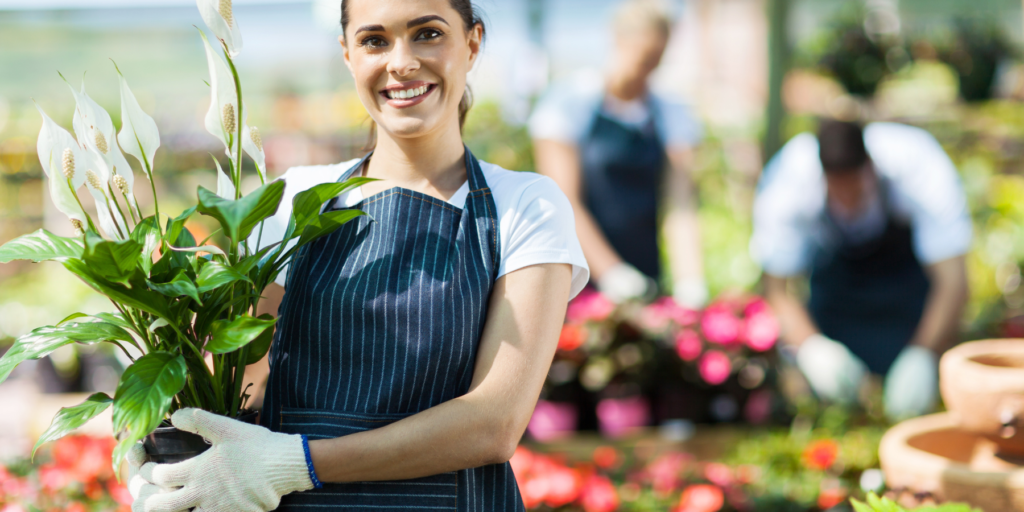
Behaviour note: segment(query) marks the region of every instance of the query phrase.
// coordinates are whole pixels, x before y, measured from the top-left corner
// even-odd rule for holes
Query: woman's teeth
[[[415,89],[399,90],[394,90],[386,91],[386,94],[389,99],[398,99],[398,100],[415,98],[428,92],[429,86],[423,86]]]

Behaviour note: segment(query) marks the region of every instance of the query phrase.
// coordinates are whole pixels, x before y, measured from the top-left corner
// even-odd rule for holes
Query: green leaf
[[[856,512],[875,512],[874,509],[867,504],[859,501],[855,499],[850,499],[851,503],[855,511]]]
[[[0,263],[6,263],[16,260],[29,260],[37,263],[43,261],[62,261],[73,258],[81,258],[84,248],[81,239],[61,237],[42,229],[33,233],[16,238],[0,247]]]
[[[304,228],[298,243],[300,247],[332,233],[348,222],[358,217],[365,215],[364,211],[348,209],[333,211],[321,215]]]
[[[113,423],[115,434],[125,431],[113,453],[113,467],[116,469],[127,452],[133,445],[158,427],[161,421],[169,410],[174,396],[184,388],[188,371],[184,358],[180,355],[167,352],[153,352],[143,356],[125,370],[121,378],[114,398]]]
[[[251,282],[248,277],[234,269],[219,262],[208,262],[202,268],[196,280],[199,292],[204,293],[234,282],[241,281]]]
[[[116,282],[126,283],[140,259],[143,245],[133,240],[115,241],[108,241],[91,231],[86,234],[85,245],[85,250],[82,257],[83,262],[96,274]]]
[[[269,328],[264,331],[248,345],[248,356],[245,364],[248,365],[254,364],[262,359],[268,352],[272,342],[274,334],[274,328]],[[259,319],[267,321],[275,321],[273,316],[269,314],[259,315]]]
[[[153,266],[153,253],[161,243],[161,235],[159,225],[159,221],[154,217],[148,217],[137,225],[131,235],[132,240],[140,244],[142,248],[140,258],[140,263],[144,273],[148,276]]]
[[[52,326],[40,327],[18,338],[7,352],[0,359],[0,382],[3,382],[18,365],[27,360],[39,359],[66,345],[73,343],[91,344],[106,341],[117,342],[121,341],[136,345],[135,341],[126,330],[116,325],[104,322],[83,322],[66,324],[58,327]]]
[[[284,240],[289,240],[297,234],[302,234],[306,227],[316,220],[324,203],[344,192],[349,190],[377,180],[373,178],[360,178],[349,179],[341,183],[329,183],[318,185],[299,193],[294,197],[292,214]]]
[[[233,243],[239,243],[248,238],[254,228],[259,222],[276,213],[284,192],[285,182],[278,180],[261,187],[249,194],[237,200],[227,200],[200,186],[198,192],[199,203],[198,210],[202,214],[211,216],[218,220],[224,232]]]
[[[172,244],[179,245],[178,238],[184,230],[184,226],[187,221],[196,211],[197,207],[193,206],[185,211],[177,217],[168,221],[167,227],[166,240],[170,241]]]
[[[83,313],[73,313],[57,323],[57,326],[60,326],[69,322],[80,318],[84,318],[90,316]]]
[[[175,298],[185,296],[192,298],[197,303],[202,305],[197,288],[184,270],[181,270],[172,280],[166,283],[155,283],[147,281],[150,288],[168,297]]]
[[[257,318],[249,316],[241,316],[230,322],[223,320],[216,321],[213,325],[213,336],[204,349],[214,354],[225,354],[236,350],[254,341],[267,330],[272,331],[271,327],[275,324],[276,319],[263,317]]]
[[[55,416],[46,431],[41,435],[33,448],[31,456],[34,460],[34,454],[41,445],[47,442],[56,440],[79,428],[104,411],[111,405],[113,399],[104,393],[95,393],[89,397],[81,404],[69,407],[61,408]]]
[[[81,260],[69,260],[64,262],[64,267],[76,275],[92,288],[116,302],[173,321],[168,308],[168,299],[160,294],[146,289],[144,276],[139,272],[132,277],[132,289],[110,281],[92,272],[88,266]]]

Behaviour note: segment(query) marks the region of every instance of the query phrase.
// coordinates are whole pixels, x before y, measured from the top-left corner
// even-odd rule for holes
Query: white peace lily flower
[[[237,94],[232,74],[225,61],[221,58],[210,44],[205,35],[200,31],[205,47],[210,77],[211,103],[205,118],[205,126],[209,133],[218,138],[226,146],[226,153],[229,157],[233,157],[232,153],[233,143],[237,134],[237,121],[243,118],[240,114],[238,107]]]
[[[83,82],[81,91],[77,92],[69,85],[76,100],[76,111],[73,121],[73,126],[79,141],[83,141],[87,149],[97,157],[94,170],[103,185],[105,192],[114,174],[122,176],[126,182],[128,190],[132,190],[134,185],[134,176],[130,166],[121,151],[117,143],[117,135],[109,114],[87,94]],[[132,206],[137,209],[133,196],[129,196],[133,202]]]
[[[120,82],[120,88],[122,127],[117,139],[121,147],[124,151],[138,160],[150,179],[154,163],[155,154],[161,143],[158,129],[154,119],[143,111],[119,69],[117,69]]]
[[[201,16],[205,23],[218,39],[224,41],[231,56],[235,56],[241,51],[243,46],[241,33],[236,19],[233,12],[232,0],[197,0],[197,5]]]
[[[84,173],[86,187],[93,197],[100,229],[109,238],[120,240],[125,238],[121,234],[130,232],[124,219],[115,208],[111,208],[108,186],[95,169],[101,167],[102,159],[92,151],[82,151],[83,162],[76,165],[76,175],[80,172]]]
[[[242,144],[243,151],[256,163],[258,173],[262,183],[266,183],[266,159],[261,136],[257,127],[251,127],[247,125],[243,125]]]
[[[40,106],[36,105],[43,119],[43,123],[37,142],[37,153],[42,167],[48,179],[48,186],[51,197],[58,210],[80,225],[86,223],[86,216],[72,190],[78,190],[86,180],[84,172],[76,170],[76,165],[84,161],[82,156],[85,152],[69,132],[55,123]],[[66,152],[70,156],[71,166],[64,165]],[[71,187],[68,186],[68,179],[65,173],[65,167],[69,170]]]
[[[214,158],[217,176],[217,190],[216,194],[220,197],[229,200],[235,200],[236,189],[232,180],[231,177],[226,174],[218,161]]]

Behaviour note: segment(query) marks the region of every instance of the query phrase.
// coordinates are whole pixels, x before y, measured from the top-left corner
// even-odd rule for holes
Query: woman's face
[[[462,19],[447,0],[348,0],[349,25],[342,40],[346,63],[354,77],[360,99],[371,116],[381,129],[395,137],[413,138],[458,122],[458,106],[466,89],[466,77],[479,53],[483,27],[465,27]]]
[[[643,31],[635,30],[617,34],[615,48],[616,72],[620,74],[623,80],[629,82],[644,82],[659,65],[668,43],[668,38],[653,28]]]

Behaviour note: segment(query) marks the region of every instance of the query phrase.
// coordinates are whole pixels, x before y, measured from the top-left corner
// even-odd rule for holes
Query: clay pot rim
[[[927,473],[933,480],[968,484],[979,487],[997,487],[1009,489],[1024,489],[1024,468],[1012,471],[998,472],[984,472],[971,470],[969,466],[913,447],[907,442],[913,437],[930,431],[956,429],[964,433],[981,438],[981,436],[959,428],[955,415],[946,412],[919,417],[905,421],[890,429],[882,438],[879,450],[879,460],[883,470],[888,475],[900,471],[899,468],[913,467],[918,475]],[[1000,478],[997,486],[993,479],[996,475]],[[936,489],[925,489],[932,491]]]
[[[979,390],[987,393],[1014,392],[1024,392],[1024,368],[1005,367],[983,364],[973,360],[979,356],[1018,355],[1024,356],[1024,339],[991,339],[964,343],[948,351],[942,358],[940,364],[940,382],[945,386],[954,385],[959,389],[965,391]]]

